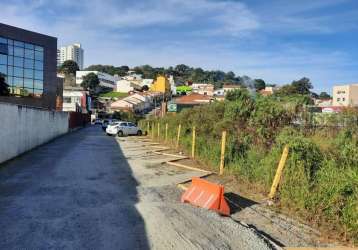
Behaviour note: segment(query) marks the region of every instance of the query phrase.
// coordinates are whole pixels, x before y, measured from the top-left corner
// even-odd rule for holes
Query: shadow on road
[[[146,249],[150,249],[143,219],[135,207],[139,200],[137,189],[138,184],[115,138],[106,136],[99,127],[92,126],[62,137],[50,143],[40,147],[0,166],[0,249]]]

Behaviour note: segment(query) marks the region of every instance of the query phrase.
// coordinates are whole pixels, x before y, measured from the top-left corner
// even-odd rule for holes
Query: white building
[[[78,112],[87,113],[87,108],[90,108],[90,100],[86,91],[78,90],[73,89],[75,90],[64,90],[63,93],[63,106],[62,110],[66,112]]]
[[[197,93],[201,95],[205,95],[212,96],[214,95],[214,85],[210,84],[199,83],[196,83],[192,84],[192,91],[193,93]]]
[[[116,91],[118,92],[127,93],[134,90],[134,86],[133,85],[129,80],[123,79],[121,80],[116,81]]]
[[[113,76],[109,74],[97,71],[77,71],[76,74],[76,84],[79,85],[82,83],[83,79],[83,77],[90,73],[93,73],[97,75],[100,82],[99,86],[112,89],[112,90],[116,90],[116,78]]]
[[[58,67],[59,66],[64,62],[68,60],[72,60],[76,62],[78,65],[80,70],[82,70],[84,66],[84,51],[80,44],[78,43],[74,43],[76,44],[61,47],[57,52]]]
[[[169,82],[172,94],[172,95],[176,95],[177,94],[176,90],[176,86],[173,75],[170,75],[169,78]]]

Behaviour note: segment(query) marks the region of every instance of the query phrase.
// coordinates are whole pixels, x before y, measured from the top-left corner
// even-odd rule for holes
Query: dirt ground
[[[190,205],[180,203],[180,198],[183,191],[175,185],[188,180],[195,176],[199,177],[206,174],[199,171],[194,171],[173,166],[166,164],[165,162],[178,159],[179,157],[160,155],[152,152],[161,148],[158,145],[140,137],[128,137],[118,139],[118,142],[128,162],[132,169],[134,178],[138,181],[139,185],[137,189],[139,196],[139,201],[135,206],[145,222],[147,234],[150,247],[154,249],[280,249],[275,244],[256,230],[231,218],[220,216],[214,212],[194,207]]]
[[[216,170],[213,174],[203,178],[216,183],[224,185],[226,194],[225,196],[231,208],[232,213],[231,218],[236,220],[258,231],[279,246],[306,247],[332,247],[343,244],[337,242],[327,231],[323,233],[303,222],[298,219],[294,219],[287,215],[279,212],[277,206],[269,206],[266,197],[262,191],[262,187],[258,187],[246,181],[241,181],[234,177],[229,175],[218,176]],[[177,163],[210,171],[214,171],[212,167],[209,167],[199,161],[189,158],[176,161]],[[181,151],[171,149],[160,151],[164,153],[178,154],[183,155]],[[184,186],[189,187],[190,182],[186,182]]]

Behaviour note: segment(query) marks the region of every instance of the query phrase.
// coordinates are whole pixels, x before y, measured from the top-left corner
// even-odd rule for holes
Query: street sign
[[[177,112],[177,104],[173,103],[168,103],[168,104],[167,108],[168,112]]]

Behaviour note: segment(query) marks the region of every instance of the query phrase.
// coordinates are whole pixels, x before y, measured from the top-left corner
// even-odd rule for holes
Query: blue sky
[[[189,0],[138,0],[134,1],[124,0],[55,0],[0,0],[1,9],[0,22],[51,35],[58,37],[59,45],[77,42],[81,42],[85,50],[85,65],[98,64],[126,65],[133,66],[147,64],[154,66],[169,66],[182,63],[206,69],[232,70],[239,75],[247,75],[254,78],[261,78],[270,83],[285,84],[305,76],[310,78],[317,92],[324,91],[330,92],[334,84],[358,82],[358,0],[246,0],[239,1]]]

